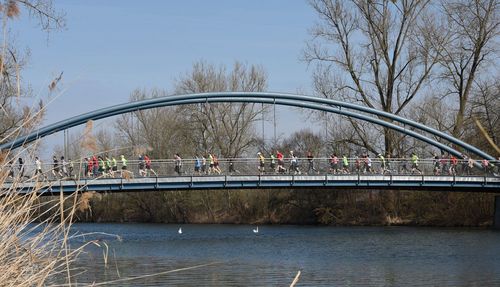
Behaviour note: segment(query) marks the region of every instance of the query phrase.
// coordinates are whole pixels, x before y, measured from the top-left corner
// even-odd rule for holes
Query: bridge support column
[[[500,230],[500,195],[496,195],[495,198],[494,214],[494,218],[493,225],[494,229]]]

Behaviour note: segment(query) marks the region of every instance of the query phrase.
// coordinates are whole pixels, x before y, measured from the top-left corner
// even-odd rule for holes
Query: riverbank
[[[78,222],[134,222],[153,223],[272,224],[328,225],[347,226],[383,226],[392,225],[415,226],[452,226],[483,227],[492,225],[494,212],[494,194],[478,193],[427,192],[407,191],[363,191],[331,190],[213,190],[113,193],[108,194],[84,193],[80,196],[80,203],[76,218]]]

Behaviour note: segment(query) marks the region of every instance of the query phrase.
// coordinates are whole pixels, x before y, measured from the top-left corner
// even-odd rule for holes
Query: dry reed
[[[298,282],[301,274],[301,271],[299,270],[296,275],[294,279],[290,285],[290,287],[294,287]]]
[[[3,153],[0,157],[0,269],[0,286],[43,286],[58,283],[72,284],[71,264],[85,245],[75,249],[70,249],[68,243],[71,237],[69,231],[77,208],[80,203],[77,196],[62,196],[47,200],[41,200],[41,188],[37,185],[25,193],[20,193],[19,189],[27,182],[33,179],[18,176],[12,178],[8,176],[9,167],[7,158],[12,158],[13,155]]]

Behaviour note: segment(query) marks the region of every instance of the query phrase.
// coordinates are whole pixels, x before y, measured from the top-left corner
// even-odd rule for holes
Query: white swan
[[[253,230],[254,233],[258,233],[259,232],[258,227],[258,226],[254,229]]]
[[[178,230],[178,234],[182,234],[182,228],[181,226]]]

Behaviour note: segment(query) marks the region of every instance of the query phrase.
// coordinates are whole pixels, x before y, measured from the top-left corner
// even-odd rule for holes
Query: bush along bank
[[[81,194],[76,219],[81,222],[137,222],[170,223],[217,223],[240,224],[314,224],[349,226],[368,225],[444,226],[461,226],[476,227],[492,225],[494,208],[494,195],[485,193],[464,193],[409,191],[380,191],[318,190],[290,190],[272,189],[270,190],[216,190],[140,192],[102,194],[89,192]]]

